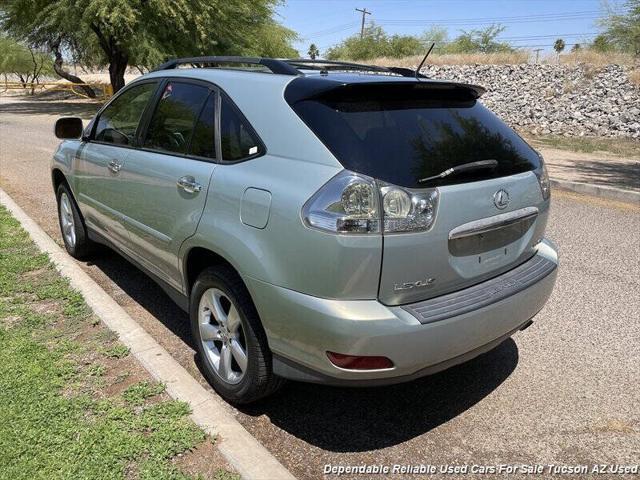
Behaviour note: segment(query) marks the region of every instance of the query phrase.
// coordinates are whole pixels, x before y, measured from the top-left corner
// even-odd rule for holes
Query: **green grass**
[[[625,139],[617,138],[591,137],[571,137],[553,136],[550,135],[546,136],[527,136],[527,140],[531,142],[534,147],[544,147],[567,150],[586,153],[603,152],[622,157],[634,159],[640,159],[640,140]]]
[[[124,345],[119,343],[104,350],[104,354],[108,357],[113,358],[118,358],[118,359],[126,357],[129,353],[129,348]]]
[[[101,389],[109,372],[105,364],[130,360],[119,360],[128,355],[128,349],[118,343],[107,349],[100,347],[105,340],[115,341],[95,320],[82,298],[57,273],[46,256],[38,252],[26,234],[4,208],[0,207],[0,360],[0,480],[39,479],[190,479],[171,462],[176,455],[187,452],[205,441],[211,441],[188,417],[188,404],[167,399],[163,385],[147,381],[137,382],[120,392],[109,395]],[[239,477],[219,469],[215,476],[228,479]],[[110,381],[116,383],[129,375],[121,372]]]
[[[135,405],[141,405],[148,399],[164,392],[165,386],[161,384],[143,381],[127,388],[122,394],[123,398],[130,404]]]

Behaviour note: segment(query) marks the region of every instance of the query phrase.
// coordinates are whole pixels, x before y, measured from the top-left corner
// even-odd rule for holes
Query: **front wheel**
[[[84,259],[95,251],[95,245],[88,237],[85,224],[68,186],[63,183],[58,186],[56,194],[57,199],[59,223],[65,248],[70,255],[78,259]]]
[[[190,316],[192,331],[204,375],[217,392],[228,401],[239,404],[251,403],[275,392],[284,381],[272,373],[272,356],[258,315],[249,293],[237,273],[227,266],[218,266],[205,269],[198,277],[192,289],[190,308]]]

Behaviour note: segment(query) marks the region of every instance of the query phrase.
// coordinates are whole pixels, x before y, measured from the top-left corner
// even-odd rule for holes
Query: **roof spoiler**
[[[479,85],[435,80],[410,82],[398,80],[381,81],[378,79],[370,82],[362,81],[351,83],[345,83],[338,80],[331,82],[322,79],[310,77],[303,77],[294,80],[289,83],[285,91],[285,97],[288,103],[292,105],[299,101],[315,99],[332,92],[337,92],[343,89],[363,87],[390,87],[394,88],[413,87],[422,89],[445,90],[455,90],[468,92],[473,99],[478,99],[486,92],[485,88]]]

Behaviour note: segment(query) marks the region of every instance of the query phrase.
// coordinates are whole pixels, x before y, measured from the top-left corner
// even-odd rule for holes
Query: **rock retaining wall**
[[[629,75],[631,67],[616,65],[597,67],[586,65],[575,65],[522,64],[518,65],[426,65],[421,72],[432,78],[453,80],[478,84],[488,89],[482,98],[483,102],[514,128],[536,134],[549,134],[569,136],[596,136],[640,138],[640,87],[630,82]]]

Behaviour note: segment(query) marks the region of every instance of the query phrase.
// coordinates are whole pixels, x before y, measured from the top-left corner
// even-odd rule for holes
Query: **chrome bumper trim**
[[[449,232],[449,240],[453,240],[486,233],[536,217],[540,211],[535,207],[526,207],[514,211],[478,220],[461,225],[455,228]]]

